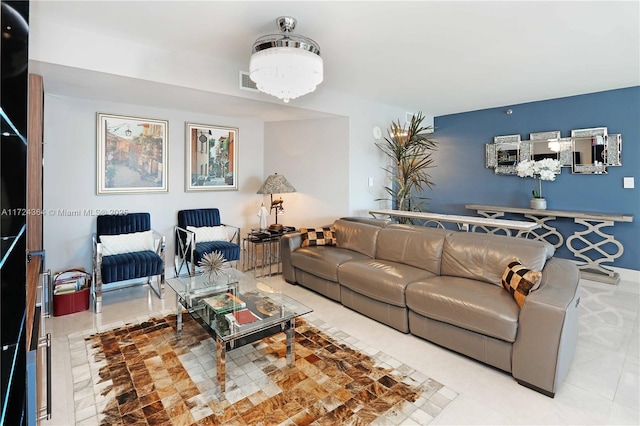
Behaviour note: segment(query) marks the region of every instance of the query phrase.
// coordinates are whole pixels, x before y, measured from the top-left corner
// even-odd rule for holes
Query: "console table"
[[[498,228],[511,237],[511,230],[515,230],[519,231],[517,236],[525,235],[540,226],[537,222],[498,219],[473,216],[442,214],[426,212],[417,212],[386,209],[381,210],[370,210],[369,212],[374,218],[378,215],[424,220],[424,226],[434,222],[439,228],[444,228],[442,222],[455,223],[459,230],[467,231],[474,230],[478,226],[485,228],[486,227]],[[473,229],[469,229],[469,225],[473,225]]]
[[[615,222],[632,222],[634,215],[555,210],[538,210],[534,209],[476,204],[466,204],[466,208],[472,210],[487,218],[503,217],[505,213],[521,214],[525,217],[538,223],[544,233],[529,233],[536,239],[548,242],[558,248],[564,244],[578,258],[584,260],[584,264],[578,265],[581,271],[581,276],[586,279],[613,284],[617,284],[620,279],[619,274],[603,266],[603,262],[612,262],[623,254],[624,249],[621,243],[615,239],[613,235],[607,233],[601,228],[614,226]],[[564,236],[556,228],[548,223],[558,217],[572,218],[576,224],[584,226],[585,229],[575,231],[572,236]],[[614,249],[612,254],[604,250],[605,245]],[[596,242],[592,241],[595,237],[600,240]],[[586,238],[591,235],[591,239]]]

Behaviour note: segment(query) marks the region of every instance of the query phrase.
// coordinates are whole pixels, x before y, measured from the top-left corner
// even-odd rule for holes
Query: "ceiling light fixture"
[[[316,42],[306,37],[292,34],[297,22],[295,18],[282,16],[275,21],[282,33],[263,36],[257,39],[253,45],[250,63],[250,77],[260,91],[277,97],[286,103],[290,100],[314,91],[317,85],[323,81],[323,61],[320,55],[320,47]]]

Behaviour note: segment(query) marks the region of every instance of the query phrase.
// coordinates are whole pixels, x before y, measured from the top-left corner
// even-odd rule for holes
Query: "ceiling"
[[[120,2],[80,1],[32,1],[31,14],[52,23],[171,50],[187,51],[237,66],[238,70],[248,70],[251,46],[258,37],[278,32],[274,20],[281,15],[293,16],[299,21],[295,33],[309,37],[319,43],[325,66],[324,82],[316,90],[342,92],[434,116],[640,85],[640,2],[636,1],[466,1],[374,1],[283,1],[193,1]],[[48,70],[52,86],[69,70],[53,67]],[[279,114],[272,108],[282,108],[275,102],[265,102],[265,108],[271,108],[274,118]],[[75,82],[94,77],[76,70]],[[189,96],[197,96],[197,90],[189,89]]]

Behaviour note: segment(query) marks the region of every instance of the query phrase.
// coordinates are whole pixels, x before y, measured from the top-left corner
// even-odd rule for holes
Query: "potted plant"
[[[516,172],[519,177],[533,177],[534,181],[534,188],[532,192],[533,197],[530,201],[530,208],[535,209],[543,210],[547,208],[546,200],[542,195],[542,180],[554,181],[557,174],[561,173],[561,163],[556,159],[546,158],[538,161],[524,160],[516,165]]]
[[[401,125],[399,120],[392,123],[383,142],[375,144],[390,161],[384,169],[389,175],[391,184],[383,189],[389,194],[394,209],[406,211],[423,211],[426,207],[424,201],[429,198],[420,195],[425,188],[431,188],[434,184],[427,172],[428,168],[434,167],[432,153],[437,147],[437,143],[429,138],[432,126],[423,127],[422,123],[426,117],[420,112],[413,116],[410,122]],[[399,218],[400,223],[411,222],[406,218]]]

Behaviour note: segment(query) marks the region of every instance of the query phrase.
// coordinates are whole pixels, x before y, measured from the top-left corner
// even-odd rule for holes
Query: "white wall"
[[[269,137],[264,137],[264,124],[260,119],[215,116],[141,106],[151,102],[142,98],[134,100],[136,104],[86,100],[48,95],[45,100],[45,208],[55,209],[118,208],[152,212],[152,226],[170,236],[178,209],[213,206],[220,207],[223,221],[243,227],[245,231],[257,225],[256,213],[263,198],[254,193],[269,174],[278,171],[287,177],[300,193],[287,195],[285,220],[291,220],[295,226],[320,224],[339,216],[368,214],[368,209],[386,207],[388,203],[375,200],[386,195],[382,188],[387,185],[384,158],[374,144],[372,130],[376,125],[386,131],[392,121],[405,119],[406,109],[325,90],[322,86],[315,92],[295,100],[293,106],[337,115],[324,123],[314,120],[268,124]],[[193,54],[171,52],[134,43],[126,40],[78,31],[48,23],[35,13],[30,32],[30,59],[166,84],[270,102],[280,102],[267,95],[240,90],[237,85],[237,68],[229,64]],[[169,192],[165,194],[141,195],[96,195],[95,186],[96,154],[95,117],[96,111],[170,120]],[[239,127],[239,192],[184,193],[184,121]],[[95,217],[46,217],[45,222],[45,244],[51,269],[90,265],[89,237],[95,226]],[[320,162],[308,161],[300,167],[304,153],[297,150],[304,145],[324,160]],[[168,238],[168,252],[173,253],[173,238]],[[287,135],[287,140],[279,138],[271,132]],[[368,179],[373,178],[373,187],[368,186]],[[45,74],[45,93],[47,93],[47,78]],[[301,142],[300,135],[309,138]]]
[[[123,39],[79,31],[48,22],[45,16],[34,13],[30,30],[30,40],[29,52],[31,60],[46,62],[174,85],[270,102],[280,102],[275,98],[262,94],[238,89],[238,68],[225,62],[187,52],[176,52],[143,45]],[[292,106],[349,117],[349,215],[366,215],[369,209],[384,207],[386,203],[373,201],[383,196],[386,177],[383,171],[384,159],[374,144],[372,130],[376,125],[385,131],[392,121],[405,119],[407,110],[401,107],[377,103],[373,100],[359,98],[327,90],[321,85],[315,92],[292,101]],[[367,186],[369,176],[373,178],[374,187]],[[425,123],[433,121],[433,117],[428,117]]]
[[[337,217],[349,215],[349,119],[344,117],[312,120],[265,123],[265,153],[264,167],[265,175],[276,173],[284,175],[298,192],[283,195],[285,214],[278,218],[279,222],[289,226],[302,227],[321,226],[332,222]],[[269,198],[265,197],[265,206]],[[273,214],[269,219],[274,220]]]
[[[49,213],[44,219],[44,247],[47,253],[47,264],[52,271],[81,266],[91,270],[91,235],[95,230],[95,217],[82,215],[83,210],[124,209],[133,212],[150,212],[153,228],[167,236],[167,270],[172,272],[174,248],[173,228],[176,224],[178,210],[189,208],[219,207],[223,222],[242,227],[244,232],[257,225],[257,209],[262,199],[256,192],[263,180],[263,158],[264,122],[253,119],[215,116],[126,104],[120,104],[46,95],[44,121],[44,208]],[[96,116],[98,112],[169,120],[168,181],[168,192],[160,194],[122,194],[96,195]],[[239,152],[238,177],[239,191],[185,192],[185,122],[239,127],[238,148]],[[81,216],[66,216],[57,210],[79,211]]]

